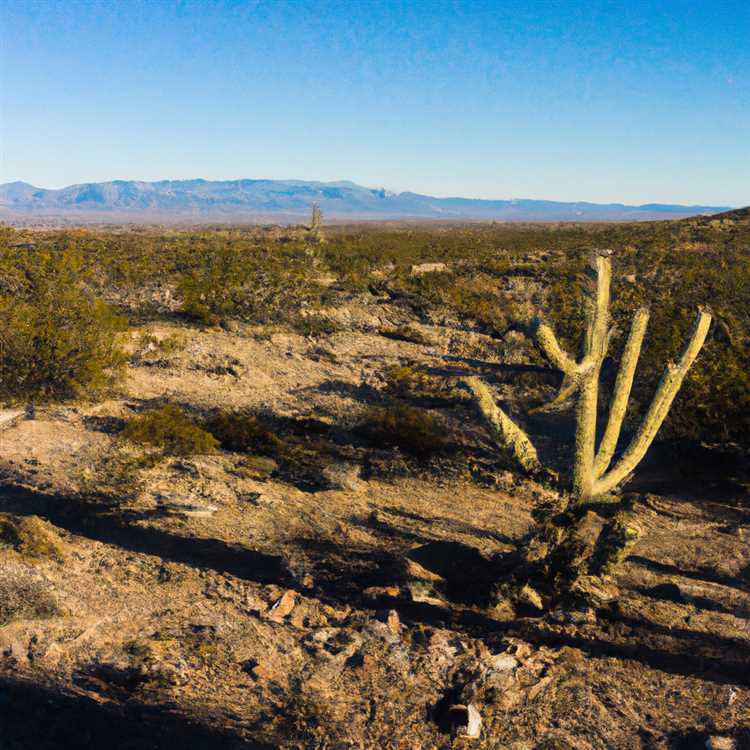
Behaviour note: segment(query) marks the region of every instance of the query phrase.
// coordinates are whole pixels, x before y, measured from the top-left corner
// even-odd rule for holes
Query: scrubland
[[[750,376],[750,215],[745,211],[675,222],[588,225],[340,226],[319,236],[289,228],[0,230],[0,485],[0,747],[242,748],[647,748],[750,747]],[[712,307],[712,328],[645,460],[620,490],[641,532],[624,562],[602,579],[607,594],[589,600],[509,595],[503,578],[537,522],[562,496],[550,479],[571,474],[572,410],[544,411],[563,379],[528,335],[528,321],[542,312],[568,351],[577,351],[585,320],[579,286],[593,250],[612,249],[612,338],[601,372],[602,410],[611,394],[633,310],[646,305],[652,312],[623,431],[626,438],[645,414],[666,362],[678,356],[698,304]],[[549,474],[525,476],[493,442],[464,383],[477,376],[536,443]],[[612,512],[600,501],[587,516],[592,533],[604,527]]]

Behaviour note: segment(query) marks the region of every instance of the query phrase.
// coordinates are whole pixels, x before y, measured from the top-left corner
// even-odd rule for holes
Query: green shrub
[[[13,399],[35,399],[48,400],[97,395],[114,384],[120,375],[125,361],[119,335],[126,323],[89,290],[80,254],[74,251],[18,251],[14,248],[0,245],[0,395]]]
[[[371,408],[365,415],[357,431],[375,444],[397,448],[416,457],[425,458],[446,452],[448,445],[445,436],[445,426],[434,416],[425,410],[403,405],[390,408]]]
[[[184,411],[172,405],[168,405],[130,419],[122,432],[123,438],[131,442],[142,445],[149,445],[161,448],[164,454],[183,456],[197,454],[209,454],[215,452],[218,442],[214,436],[196,424]]]
[[[25,558],[51,559],[61,563],[65,558],[65,544],[54,528],[37,516],[18,517],[5,513],[0,513],[0,547],[6,546],[11,548]]]
[[[283,443],[276,435],[265,427],[253,416],[240,413],[235,413],[220,411],[209,419],[204,425],[206,430],[215,438],[222,448],[232,451],[253,453],[271,456],[279,456],[283,451]]]
[[[301,250],[276,248],[272,251],[262,247],[248,247],[225,243],[215,240],[191,258],[191,267],[179,276],[178,293],[183,301],[183,312],[207,325],[215,325],[232,317],[256,323],[292,318],[299,314],[300,309],[313,303],[320,298],[320,290],[312,279],[313,263],[311,257]]]
[[[336,321],[326,316],[318,314],[310,314],[306,315],[300,315],[293,320],[293,327],[295,331],[307,337],[316,338],[322,336],[327,336],[340,331],[341,327]]]

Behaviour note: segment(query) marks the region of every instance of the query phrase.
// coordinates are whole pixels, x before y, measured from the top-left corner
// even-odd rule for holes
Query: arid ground
[[[370,281],[316,308],[315,316],[331,323],[314,331],[229,316],[218,325],[181,318],[179,292],[147,287],[161,314],[131,315],[123,341],[127,357],[121,381],[104,396],[39,400],[31,410],[23,400],[8,398],[9,420],[0,432],[0,708],[0,748],[372,748],[418,750],[451,748],[560,749],[750,747],[750,512],[748,446],[735,434],[712,441],[665,433],[625,489],[633,495],[643,534],[615,577],[619,595],[607,605],[586,610],[512,611],[489,600],[482,573],[492,556],[511,550],[532,524],[531,510],[553,490],[513,472],[497,453],[458,377],[477,374],[514,409],[551,395],[559,380],[519,331],[490,326],[486,312],[467,324],[464,308],[436,311],[377,286],[388,271],[370,266]],[[280,442],[255,452],[221,447],[204,455],[170,455],[125,439],[125,425],[168,403],[199,421],[219,411],[251,415]],[[570,433],[563,422],[529,421],[550,459],[564,473]],[[508,275],[504,288],[515,305],[544,304],[543,284],[532,275]],[[456,260],[424,254],[418,260],[445,263],[446,268],[406,270],[405,276],[451,273]],[[387,426],[371,424],[393,410],[407,420],[427,413],[427,423]],[[322,287],[335,287],[341,272],[316,269]],[[458,704],[482,719],[475,738]],[[741,320],[733,336],[748,341]],[[127,308],[119,291],[108,301]]]

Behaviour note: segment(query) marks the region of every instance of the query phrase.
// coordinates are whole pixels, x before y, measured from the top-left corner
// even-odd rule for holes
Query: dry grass
[[[52,526],[37,516],[18,517],[5,513],[0,513],[0,547],[5,546],[13,549],[24,558],[50,559],[59,562],[63,562],[66,555],[65,544]]]

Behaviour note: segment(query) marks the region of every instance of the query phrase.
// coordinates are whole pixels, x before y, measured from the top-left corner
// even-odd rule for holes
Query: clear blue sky
[[[0,182],[24,180],[43,187],[116,179],[267,177],[354,181],[372,187],[471,197],[745,205],[750,203],[750,0],[509,1],[459,0],[274,0],[147,0],[0,0]]]

